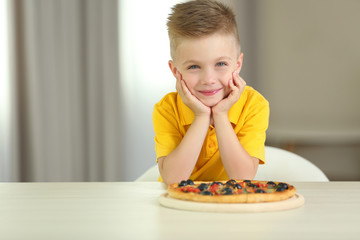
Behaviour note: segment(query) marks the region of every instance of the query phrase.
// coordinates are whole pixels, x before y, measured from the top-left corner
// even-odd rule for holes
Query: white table
[[[0,239],[8,240],[17,239],[35,240],[48,239],[84,239],[88,240],[97,239],[101,240],[120,239],[164,239],[168,240],[177,239],[274,239],[360,239],[360,182],[337,182],[321,183],[291,182],[305,199],[305,205],[296,209],[278,212],[256,213],[210,213],[183,211],[166,208],[159,205],[158,198],[166,190],[161,183],[153,182],[119,182],[117,183],[0,183]]]

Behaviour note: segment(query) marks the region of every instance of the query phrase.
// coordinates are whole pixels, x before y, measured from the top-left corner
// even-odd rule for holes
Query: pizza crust
[[[300,207],[305,204],[305,200],[303,196],[297,193],[292,197],[288,199],[281,201],[268,202],[260,203],[211,203],[190,201],[177,199],[170,197],[168,193],[163,193],[159,198],[159,204],[165,207],[179,210],[183,210],[201,212],[210,212],[233,213],[247,213],[270,212],[288,210]]]

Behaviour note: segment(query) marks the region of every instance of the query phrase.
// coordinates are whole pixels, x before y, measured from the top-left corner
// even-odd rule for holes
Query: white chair
[[[259,165],[257,173],[254,179],[268,181],[268,180],[289,182],[290,181],[304,181],[325,182],[329,181],[325,174],[316,166],[312,163],[306,159],[298,155],[288,151],[273,147],[267,146],[265,148],[265,154],[266,164],[262,165]],[[138,178],[134,181],[140,182],[149,181],[157,181],[159,176],[159,172],[157,164],[149,169],[143,174]]]
[[[267,146],[265,148],[265,157],[266,163],[263,165],[259,165],[257,173],[254,179],[259,180],[287,181],[304,181],[325,182],[329,181],[325,174],[315,165],[306,159],[294,153],[279,148]]]
[[[147,182],[158,181],[158,179],[160,175],[158,167],[158,165],[156,164],[150,168],[134,181],[139,182]]]

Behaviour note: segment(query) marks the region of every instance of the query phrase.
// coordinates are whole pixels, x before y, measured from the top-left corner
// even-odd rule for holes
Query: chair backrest
[[[266,164],[262,165],[259,165],[257,173],[254,179],[256,180],[273,181],[282,181],[286,182],[293,181],[308,181],[325,182],[329,180],[323,172],[316,166],[312,163],[306,159],[298,155],[288,151],[273,147],[267,146],[265,148],[265,154]],[[158,166],[154,165],[138,178],[134,181],[142,182],[149,181],[157,181],[159,176]]]
[[[158,179],[160,175],[157,163],[156,165],[155,165],[151,167],[146,171],[139,177],[134,181],[138,182],[147,182],[158,181]]]
[[[259,165],[257,173],[254,179],[259,180],[286,181],[308,181],[325,182],[329,181],[325,174],[316,166],[312,163],[306,159],[294,153],[278,148],[267,146],[265,148],[265,157],[266,163],[263,165]]]

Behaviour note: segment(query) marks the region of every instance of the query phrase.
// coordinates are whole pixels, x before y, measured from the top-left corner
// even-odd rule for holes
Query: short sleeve
[[[175,100],[167,98],[161,101],[154,106],[153,115],[153,124],[155,135],[154,139],[155,141],[155,149],[157,157],[156,160],[160,157],[166,156],[174,150],[178,146],[182,139],[183,135],[180,130],[178,117]]]
[[[266,131],[268,127],[269,119],[269,104],[267,100],[261,95],[258,93],[249,98],[244,108],[242,114],[243,115],[242,122],[241,126],[237,134],[238,138],[240,142],[244,148],[250,155],[259,159],[261,164],[265,164],[265,149]]]

